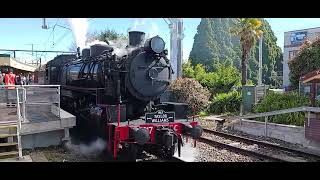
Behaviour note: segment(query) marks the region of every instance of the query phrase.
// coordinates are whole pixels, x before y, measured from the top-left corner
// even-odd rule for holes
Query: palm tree
[[[241,82],[242,86],[246,85],[247,81],[247,72],[248,56],[252,47],[254,47],[258,39],[262,35],[262,31],[259,28],[261,27],[262,23],[258,18],[237,18],[235,25],[230,29],[230,32],[234,35],[239,37],[240,39],[240,44],[242,53],[241,60],[242,74],[242,78]]]

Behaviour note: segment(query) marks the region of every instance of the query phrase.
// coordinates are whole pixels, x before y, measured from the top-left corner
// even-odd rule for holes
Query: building
[[[316,37],[320,37],[320,27],[316,27],[316,28],[305,29],[292,31],[286,32],[284,34],[284,43],[283,64],[283,88],[288,88],[290,85],[289,74],[290,72],[288,64],[299,51],[301,47],[305,40],[309,40],[312,41],[316,39]]]
[[[37,68],[38,67],[28,64],[24,63],[19,61],[15,58],[10,57],[10,55],[2,54],[0,54],[0,69],[1,71],[5,71],[6,69],[13,68],[15,73],[28,72],[34,72]]]

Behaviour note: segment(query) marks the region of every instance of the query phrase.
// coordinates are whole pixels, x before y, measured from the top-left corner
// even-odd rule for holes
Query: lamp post
[[[262,84],[262,49],[263,35],[261,35],[261,37],[259,39],[259,65],[258,80],[258,85],[261,86]]]

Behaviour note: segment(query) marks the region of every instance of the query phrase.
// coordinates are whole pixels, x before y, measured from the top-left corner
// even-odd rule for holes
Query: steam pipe
[[[120,125],[120,109],[121,99],[120,84],[120,80],[117,80],[117,91],[118,101],[117,114],[118,128]]]

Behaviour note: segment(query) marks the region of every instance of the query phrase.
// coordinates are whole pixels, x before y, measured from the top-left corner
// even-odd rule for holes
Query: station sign
[[[146,113],[145,115],[145,119],[146,123],[163,123],[174,122],[175,114],[174,112],[166,112],[162,110],[158,110],[158,111],[151,113]]]

